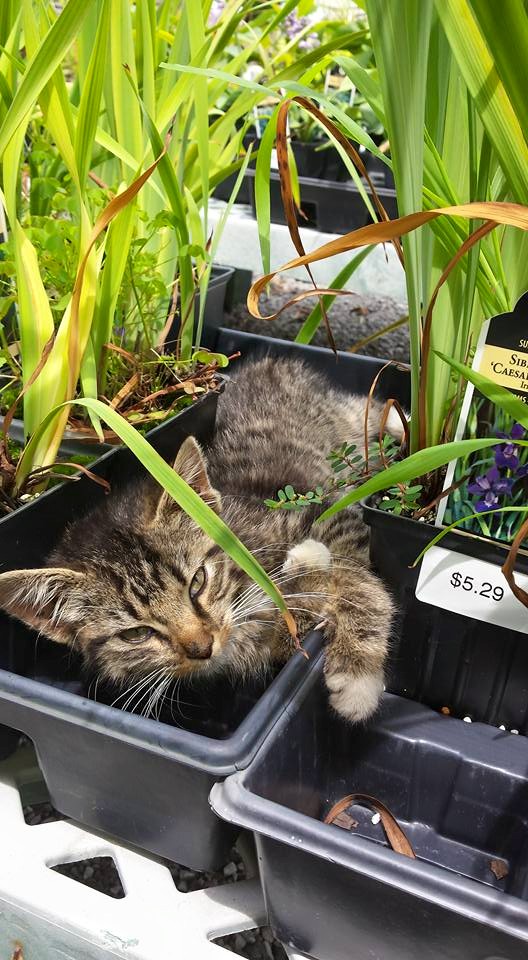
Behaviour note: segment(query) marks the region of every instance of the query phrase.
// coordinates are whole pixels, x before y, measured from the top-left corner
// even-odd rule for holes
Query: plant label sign
[[[518,601],[510,590],[502,574],[499,566],[440,546],[433,546],[424,555],[415,594],[418,600],[446,610],[523,633],[528,633],[528,618],[526,608]],[[517,583],[528,591],[528,575],[516,574]]]
[[[454,524],[453,531],[499,542],[504,545],[511,544],[526,516],[525,508],[528,500],[528,448],[518,442],[528,440],[528,429],[485,397],[479,390],[468,384],[465,392],[455,440],[491,437],[501,438],[497,444],[451,462],[448,468],[443,489],[450,492],[440,502],[436,520],[437,527],[449,527]],[[436,545],[424,554],[415,596],[421,601],[472,618],[528,634],[527,610],[512,594],[498,565]],[[528,405],[528,294],[524,294],[512,312],[494,317],[484,325],[475,352],[473,368],[504,387]],[[516,573],[517,582],[528,589],[528,576]]]
[[[527,515],[523,510],[528,500],[528,448],[518,441],[528,441],[528,429],[487,398],[469,383],[465,392],[455,440],[500,437],[498,444],[456,460],[448,466],[444,487],[450,493],[440,501],[436,522],[441,527],[455,523],[454,532],[464,532],[510,545]],[[519,300],[514,312],[494,317],[484,325],[474,357],[473,368],[503,387],[526,404],[528,415],[528,293]]]

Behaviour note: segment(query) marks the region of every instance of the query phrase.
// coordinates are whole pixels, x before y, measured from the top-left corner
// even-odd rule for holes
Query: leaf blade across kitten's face
[[[74,644],[94,672],[115,683],[159,668],[176,677],[208,667],[222,654],[232,631],[232,601],[245,576],[164,491],[160,496],[159,488],[146,488],[141,496],[136,488],[129,494],[136,499],[136,510],[126,495],[118,499],[113,510],[105,513],[104,529],[94,530],[98,518],[94,514],[70,528],[55,554],[60,565],[34,570],[13,571],[0,575],[0,607],[56,642]],[[209,482],[205,460],[196,440],[188,438],[181,447],[173,467],[217,512],[221,510],[220,497]]]

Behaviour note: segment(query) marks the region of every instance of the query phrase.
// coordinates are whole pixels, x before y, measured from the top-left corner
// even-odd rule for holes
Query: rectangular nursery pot
[[[297,653],[268,687],[249,683],[235,688],[212,683],[200,693],[193,688],[182,693],[182,700],[159,723],[89,698],[90,687],[79,662],[61,647],[40,638],[6,615],[0,615],[0,698],[1,748],[5,756],[16,746],[17,730],[32,739],[52,803],[60,812],[96,830],[105,831],[142,848],[197,869],[211,869],[224,863],[238,832],[217,819],[207,805],[211,784],[247,764],[287,705],[305,672],[305,658]],[[52,490],[0,522],[0,569],[40,566],[67,524],[104,497],[100,487],[84,477],[79,481]],[[213,392],[169,422],[150,432],[149,439],[164,458],[172,460],[183,439],[191,433],[206,444],[213,431],[217,397]],[[114,488],[141,474],[141,465],[124,446],[105,455],[91,469],[110,481]],[[98,687],[98,700],[115,698],[116,690],[111,695]],[[314,634],[307,646],[316,651],[321,638]]]
[[[241,331],[226,327],[222,327],[209,333],[205,342],[210,349],[229,355],[240,351],[242,358],[250,356],[254,358],[267,356],[278,357],[287,357],[300,360],[314,367],[327,376],[333,386],[342,388],[350,392],[365,395],[369,393],[374,379],[385,364],[386,360],[339,351],[335,354],[328,348],[299,344],[294,342]],[[395,397],[404,406],[408,406],[410,399],[410,379],[408,371],[401,365],[387,367],[378,382],[375,394],[376,398],[385,399]],[[233,377],[237,368],[233,367]]]
[[[292,139],[290,145],[294,155],[297,171],[299,177],[338,182],[350,181],[350,174],[346,165],[336,150],[331,146],[325,146],[323,141],[304,142]]]
[[[204,327],[213,330],[222,325],[226,298],[231,286],[230,303],[237,303],[244,295],[244,291],[251,285],[243,275],[238,275],[234,268],[227,266],[213,265],[207,292],[206,306],[204,313]],[[98,458],[104,453],[115,449],[115,444],[80,439],[74,431],[66,430],[60,448],[60,453],[64,455],[88,454]],[[9,433],[11,439],[19,443],[24,443],[24,429],[22,419],[13,418]],[[174,343],[174,338],[177,333],[177,323],[174,324],[167,338],[167,347]],[[195,316],[198,317],[200,298],[198,294],[195,304]],[[0,388],[4,378],[0,375]]]
[[[229,201],[237,179],[238,171],[229,176],[218,184],[213,192],[213,197],[225,202]],[[243,179],[236,200],[236,204],[241,204],[250,205],[250,200],[251,182],[246,173]],[[246,133],[243,138],[243,145],[246,151],[252,143],[253,149],[251,161],[253,165],[256,161],[260,140],[253,131],[253,133]]]
[[[213,265],[207,290],[206,301],[203,320],[204,329],[215,329],[222,325],[224,314],[225,303],[228,286],[233,277],[235,272],[234,268],[229,266]],[[169,351],[175,347],[179,328],[179,317],[175,317],[165,340],[165,350]],[[200,306],[200,293],[195,296],[194,307],[195,323],[198,319]]]
[[[225,302],[228,286],[234,275],[235,271],[233,267],[218,265],[213,265],[207,290],[206,303],[204,314],[204,327],[216,328],[222,325],[223,319]],[[195,306],[195,315],[197,319],[200,305],[200,299],[197,295]]]
[[[183,710],[175,715],[176,723],[165,715],[161,724],[90,699],[77,661],[71,661],[61,648],[40,639],[35,651],[35,635],[6,617],[0,618],[0,723],[33,739],[52,801],[61,812],[95,829],[106,831],[143,848],[198,869],[210,869],[224,862],[237,831],[211,814],[206,798],[213,783],[248,764],[287,705],[307,669],[304,658],[296,654],[266,690],[254,686],[230,688],[215,683],[201,695],[185,690]],[[66,524],[104,496],[100,488],[86,479],[57,488],[0,522],[0,568],[40,566]],[[226,353],[241,351],[244,357],[262,354],[297,356],[327,372],[336,384],[366,394],[383,361],[342,354],[337,362],[332,352],[224,329],[210,331],[210,345]],[[166,458],[173,457],[183,438],[191,432],[206,442],[213,429],[215,396],[211,396],[151,433],[156,446]],[[123,447],[104,456],[93,468],[117,485],[139,470],[136,459]],[[391,367],[379,387],[404,399],[409,377]],[[8,752],[15,735],[6,730]]]
[[[298,215],[299,226],[309,227],[325,232],[343,234],[373,222],[356,185],[352,181],[338,182],[303,177],[299,177],[301,208],[305,216]],[[286,220],[281,198],[279,173],[271,171],[270,180],[270,214],[272,222],[285,224]],[[375,183],[378,195],[386,210],[389,218],[393,219],[398,216],[395,189],[379,186]],[[255,196],[252,188],[251,197],[253,215],[256,216]],[[254,188],[254,174],[252,184]]]
[[[61,812],[93,828],[104,830],[153,851],[198,866],[221,859],[220,851],[228,850],[232,834],[219,829],[206,804],[213,770],[231,769],[225,755],[242,753],[239,740],[234,744],[180,731],[89,700],[80,664],[59,647],[40,638],[6,615],[0,613],[0,724],[0,753],[6,756],[15,748],[19,731],[33,739],[52,801]],[[85,477],[57,487],[0,521],[0,569],[41,566],[66,525],[105,497],[101,487]],[[214,428],[217,394],[211,393],[147,436],[164,459],[173,460],[180,443],[191,433],[206,443]],[[143,468],[127,449],[122,447],[105,454],[91,469],[117,487],[140,475]],[[236,708],[241,715],[247,705],[243,697]],[[196,854],[192,851],[195,831],[199,831]],[[254,744],[263,725],[263,720],[254,736]],[[252,750],[242,741],[243,750]]]
[[[481,724],[469,725],[393,695],[385,694],[378,715],[366,725],[348,725],[330,710],[319,657],[292,703],[249,768],[212,788],[212,808],[221,816],[255,832],[266,904],[272,929],[283,943],[318,960],[522,960],[528,956],[528,747],[526,740]],[[353,792],[373,796],[389,808],[413,845],[417,860],[392,851],[381,826],[372,823],[373,810],[357,803],[349,811],[356,823],[350,831],[320,822],[336,801]],[[507,874],[499,881],[490,866],[496,859]]]
[[[213,197],[226,203],[229,201],[237,179],[238,173],[233,173],[216,186],[213,192]],[[251,200],[251,193],[252,185],[251,180],[246,173],[242,180],[236,200],[237,204],[249,205]]]
[[[386,513],[366,502],[363,516],[370,527],[370,555],[372,564],[394,592],[399,610],[388,677],[388,689],[438,709],[449,708],[449,713],[528,733],[528,638],[526,634],[463,616],[420,601],[414,596],[420,568],[410,569],[410,565],[439,530],[435,526]],[[450,532],[439,545],[497,565],[497,573],[505,590],[509,589],[499,570],[507,555],[506,549],[492,542]],[[521,571],[528,572],[528,558],[520,556],[516,567]]]

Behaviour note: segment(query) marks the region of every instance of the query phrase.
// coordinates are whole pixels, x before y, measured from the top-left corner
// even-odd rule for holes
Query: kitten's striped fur
[[[393,609],[388,592],[368,564],[368,535],[357,509],[341,512],[322,525],[313,524],[323,508],[316,506],[298,512],[269,510],[262,501],[290,482],[300,492],[312,489],[329,474],[328,452],[346,441],[362,445],[364,400],[332,389],[324,378],[300,362],[267,358],[236,369],[219,402],[216,432],[205,454],[191,437],[178,452],[174,468],[209,502],[275,578],[294,613],[301,633],[322,620],[327,621],[326,678],[333,707],[349,720],[362,720],[375,710],[383,687],[383,671]],[[74,644],[94,673],[112,681],[155,686],[160,696],[176,677],[191,673],[227,671],[237,675],[253,673],[272,662],[286,660],[293,648],[282,618],[266,595],[152,482],[144,482],[110,498],[109,502],[70,527],[43,570],[11,571],[0,576],[0,607],[59,642]],[[371,412],[371,436],[375,437],[381,409],[373,402]],[[145,628],[131,637],[130,630]]]

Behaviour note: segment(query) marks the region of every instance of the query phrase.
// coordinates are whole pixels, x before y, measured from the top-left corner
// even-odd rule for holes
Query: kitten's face
[[[165,493],[156,502],[138,501],[138,520],[131,526],[129,504],[121,520],[118,510],[108,528],[88,537],[90,519],[72,527],[56,553],[61,566],[13,572],[0,575],[0,606],[56,642],[70,643],[80,651],[89,667],[105,679],[119,682],[165,670],[165,676],[180,676],[196,670],[212,669],[221,661],[236,660],[236,649],[228,650],[229,643],[235,645],[236,617],[232,604],[247,578],[230,560]],[[219,512],[219,495],[211,488],[200,449],[191,438],[183,444],[174,468]]]

